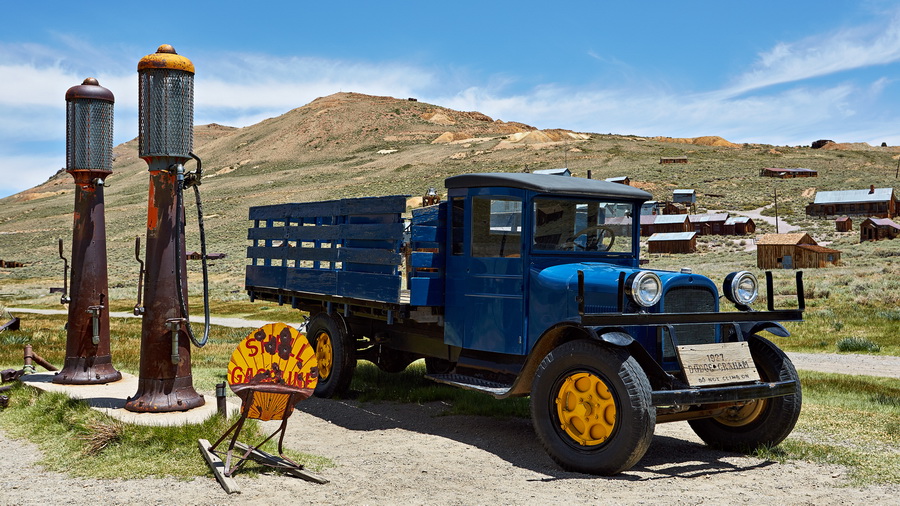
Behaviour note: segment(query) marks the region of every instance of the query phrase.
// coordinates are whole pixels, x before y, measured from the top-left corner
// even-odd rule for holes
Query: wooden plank
[[[228,494],[241,493],[239,488],[233,477],[225,476],[225,466],[219,457],[208,450],[211,446],[208,440],[204,439],[198,439],[198,445],[201,453],[208,464],[211,470],[222,487]]]
[[[283,288],[300,292],[314,293],[330,295],[337,295],[337,271],[331,270],[296,268],[287,269],[285,284]]]
[[[433,226],[440,226],[445,220],[446,210],[446,205],[436,205],[420,208],[414,208],[412,211],[412,225]]]
[[[255,447],[250,453],[249,458],[261,464],[279,469],[286,473],[305,480],[321,484],[327,484],[329,480],[304,470],[302,466],[298,467],[279,457],[268,453]],[[236,442],[235,447],[245,453],[250,450],[249,446],[241,442]]]
[[[421,267],[424,268],[443,268],[445,265],[445,256],[441,253],[430,252],[412,251],[411,256],[410,263],[412,267],[417,268]]]
[[[247,238],[251,240],[280,239],[282,240],[286,238],[287,231],[287,227],[280,226],[278,227],[255,227],[249,228]]]
[[[414,243],[422,242],[435,243],[443,243],[446,236],[446,227],[422,226],[411,227],[411,236],[410,240]]]
[[[247,265],[246,272],[245,282],[247,286],[281,288],[286,288],[285,284],[286,280],[286,268],[278,266],[274,267],[270,266],[263,266]]]
[[[760,379],[747,343],[743,341],[731,343],[717,343],[676,346],[677,353],[689,385],[698,386],[755,381]]]
[[[345,297],[356,298],[395,303],[399,302],[401,279],[400,274],[384,274],[355,272],[337,271],[337,290],[333,293]]]
[[[401,195],[399,196],[367,197],[351,199],[345,199],[341,202],[340,215],[366,215],[390,213],[396,213],[400,214],[406,212],[406,201],[408,196]]]

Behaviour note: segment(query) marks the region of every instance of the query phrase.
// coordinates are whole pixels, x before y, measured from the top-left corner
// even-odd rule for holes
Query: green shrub
[[[880,346],[877,344],[872,342],[867,339],[854,337],[850,337],[848,338],[843,338],[837,342],[837,347],[840,352],[858,352],[862,351],[869,352],[876,352],[880,351]]]

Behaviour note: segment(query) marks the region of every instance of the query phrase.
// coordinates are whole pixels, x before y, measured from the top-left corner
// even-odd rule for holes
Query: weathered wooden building
[[[835,219],[836,232],[852,232],[852,218],[845,216]]]
[[[893,239],[900,236],[900,226],[892,220],[888,218],[868,218],[860,224],[860,242],[869,241],[874,241],[886,239]]]
[[[660,164],[683,163],[688,163],[688,159],[685,155],[681,157],[661,157],[659,162]]]
[[[760,176],[765,177],[772,177],[785,179],[789,178],[806,177],[817,177],[818,173],[816,170],[804,168],[764,168],[760,170]]]
[[[704,214],[694,214],[688,216],[692,229],[699,235],[726,235],[726,229],[725,225],[728,219],[728,213],[708,213]]]
[[[641,215],[641,236],[650,236],[656,233],[674,233],[687,232],[691,230],[690,223],[688,219],[688,215],[682,214],[678,215]]]
[[[696,203],[696,191],[693,189],[677,189],[673,191],[673,202],[676,203],[688,204],[692,205]]]
[[[619,176],[621,177],[616,177],[606,178],[605,181],[621,184],[628,185],[630,186],[630,182],[631,182],[630,178],[627,176]]]
[[[806,207],[806,214],[813,217],[826,217],[842,215],[851,216],[864,216],[886,218],[892,218],[897,215],[900,205],[893,188],[876,188],[872,186],[867,190],[820,191],[816,193],[815,200]]]
[[[785,269],[818,268],[839,265],[840,261],[840,251],[818,245],[814,239],[807,233],[799,233],[777,234],[765,234],[757,238],[757,266],[761,269]]]
[[[648,249],[649,253],[695,253],[697,248],[696,240],[697,232],[679,232],[677,233],[655,233],[647,239]]]
[[[750,217],[744,216],[734,216],[727,219],[725,223],[725,235],[747,235],[755,233],[756,228],[755,223]]]

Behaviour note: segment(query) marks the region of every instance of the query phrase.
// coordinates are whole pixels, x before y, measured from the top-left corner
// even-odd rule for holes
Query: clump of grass
[[[840,339],[836,345],[839,352],[879,352],[881,348],[878,344],[864,338],[852,337]]]
[[[110,419],[102,419],[88,422],[85,427],[89,432],[78,437],[84,443],[83,454],[90,456],[97,455],[110,445],[121,441],[125,430],[125,424],[119,421]]]
[[[0,427],[13,437],[28,439],[39,446],[43,456],[39,463],[48,469],[76,476],[106,479],[119,478],[129,479],[170,476],[184,479],[211,474],[197,449],[197,439],[215,440],[228,429],[235,420],[215,415],[201,423],[177,426],[143,426],[126,424],[90,408],[86,403],[59,393],[42,392],[18,383],[10,393],[10,405],[0,413]],[[313,471],[334,465],[330,461],[321,457],[288,451],[290,457]],[[242,430],[241,439],[253,443],[265,439],[259,424],[253,420],[247,420]],[[242,473],[254,476],[262,467],[248,464]],[[262,448],[275,453],[275,442],[270,441]]]

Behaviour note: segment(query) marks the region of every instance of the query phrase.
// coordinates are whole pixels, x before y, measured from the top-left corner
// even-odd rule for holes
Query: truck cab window
[[[573,199],[535,198],[534,203],[534,221],[535,225],[533,250],[630,253],[632,249],[633,205],[629,203],[620,203]]]
[[[519,199],[503,198],[475,197],[472,200],[472,257],[521,257],[522,203]]]

